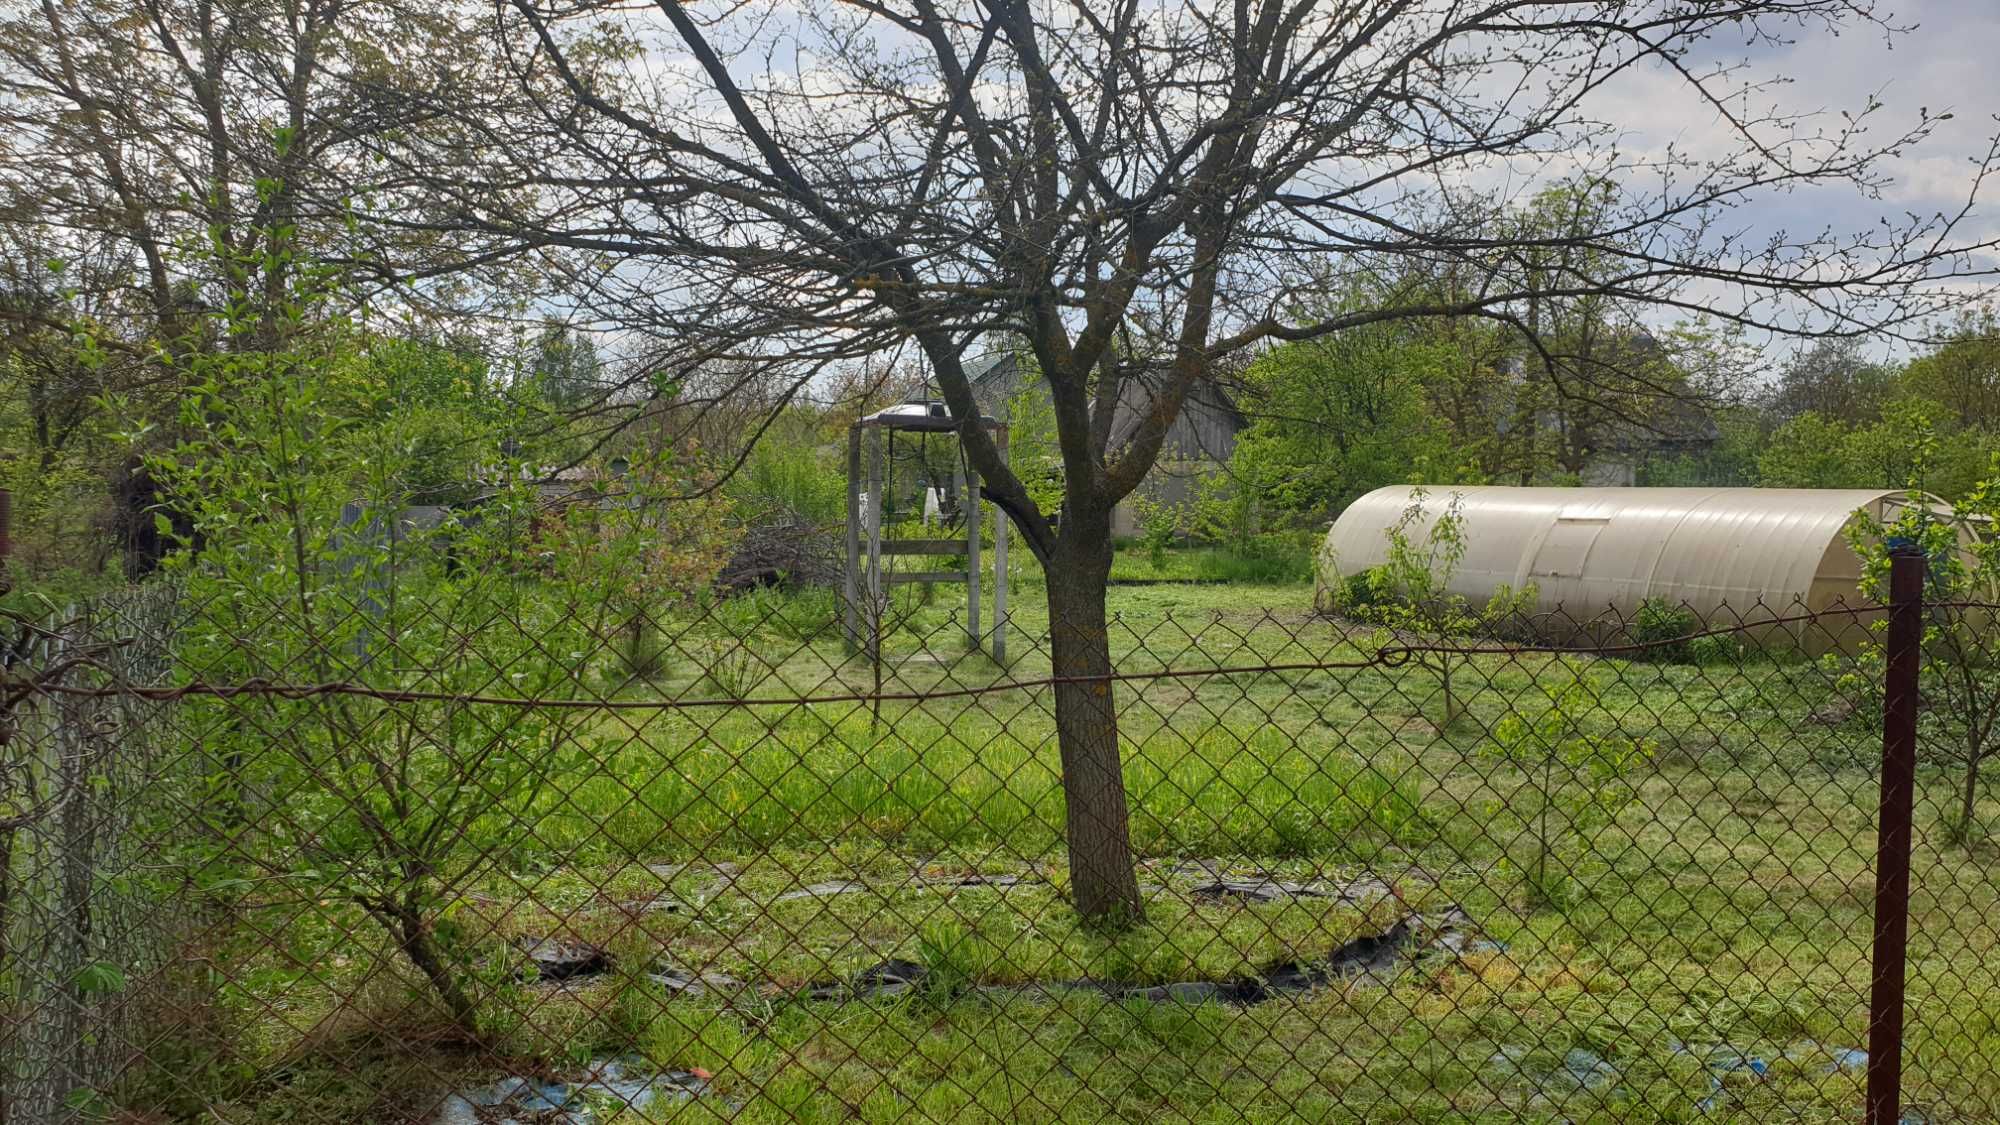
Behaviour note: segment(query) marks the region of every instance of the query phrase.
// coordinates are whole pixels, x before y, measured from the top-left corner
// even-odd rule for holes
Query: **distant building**
[[[1647,463],[1684,456],[1696,457],[1714,450],[1722,436],[1714,415],[1704,405],[1691,399],[1676,400],[1648,424],[1620,423],[1604,428],[1591,448],[1580,473],[1579,484],[1586,486],[1636,486]]]
[[[1199,481],[1223,469],[1233,454],[1238,436],[1247,423],[1228,393],[1214,382],[1203,380],[1193,386],[1165,439],[1156,464],[1137,492],[1156,501],[1177,506],[1189,504],[1197,497]],[[1047,383],[1025,371],[1014,354],[1001,354],[971,379],[971,388],[982,411],[1007,422],[1009,403],[1025,391],[1047,397]],[[1144,375],[1125,380],[1111,422],[1109,448],[1116,450],[1134,433],[1153,400],[1154,389]],[[1135,536],[1141,528],[1129,499],[1114,510],[1112,533],[1116,536]],[[1017,466],[1017,471],[1033,469]]]
[[[575,504],[603,505],[610,495],[627,495],[619,483],[629,465],[624,457],[616,457],[600,468],[594,465],[542,466],[519,465],[511,470],[490,469],[479,474],[471,503],[475,505],[487,502],[500,493],[519,484],[527,484],[534,489],[537,505],[544,509],[556,509]]]

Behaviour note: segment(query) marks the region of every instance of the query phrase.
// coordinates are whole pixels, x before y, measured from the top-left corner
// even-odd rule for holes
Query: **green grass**
[[[1048,674],[1039,588],[1021,576],[1007,668],[948,640],[965,607],[954,590],[898,603],[882,690],[993,689],[947,700],[622,710],[593,721],[583,762],[537,792],[494,795],[506,846],[468,863],[450,925],[490,958],[514,938],[560,935],[612,949],[619,969],[579,987],[521,986],[490,965],[482,992],[497,1021],[498,1060],[427,1039],[437,1020],[408,971],[358,915],[336,902],[255,910],[220,958],[233,980],[213,1019],[232,1029],[228,1060],[133,1089],[133,1105],[160,1104],[160,1089],[195,1087],[231,1121],[404,1120],[458,1085],[529,1067],[555,1075],[602,1051],[714,1072],[719,1096],[670,1115],[678,1121],[1066,1121],[1851,1120],[1860,1106],[1859,1077],[1785,1055],[1804,1044],[1865,1045],[1877,731],[1864,717],[1833,727],[1804,720],[1833,690],[1810,664],[1753,657],[1741,668],[1527,656],[1478,658],[1461,672],[1466,714],[1445,731],[1436,680],[1415,665],[1237,673],[1119,683],[1133,838],[1142,856],[1147,922],[1115,940],[1081,929],[1068,906],[1059,764],[1046,692],[1016,685]],[[1942,845],[1954,779],[1927,770],[1920,795],[1906,1098],[1935,1121],[1990,1120],[2000,1105],[2000,875],[1993,850]],[[1487,732],[1507,714],[1538,715],[1550,686],[1580,670],[1599,693],[1583,729],[1652,743],[1629,805],[1557,856],[1574,890],[1558,909],[1531,910],[1525,884],[1527,780],[1481,755]],[[1122,671],[1359,662],[1382,638],[1307,616],[1309,586],[1240,584],[1115,589],[1113,642]],[[1144,983],[1234,977],[1383,929],[1404,911],[1459,905],[1505,948],[1413,967],[1385,986],[1357,984],[1245,1009],[1114,1000],[1099,994],[960,995],[971,987],[1086,977]],[[838,695],[872,688],[875,669],[841,651],[829,601],[767,594],[715,629],[758,659],[755,697]],[[1193,858],[1294,879],[1381,877],[1397,897],[1248,904],[1197,900],[1174,865]],[[892,1002],[803,1003],[792,992],[893,956],[918,960],[951,985]],[[1491,1060],[1507,1050],[1541,1074],[1579,1047],[1611,1060],[1620,1076],[1608,1089],[1548,1092]],[[1768,1080],[1732,1075],[1714,1114],[1698,1113],[1710,1075],[1675,1043],[1734,1046],[1771,1062]],[[660,961],[755,983],[740,994],[674,999],[648,982],[643,969]],[[625,699],[701,700],[719,692],[695,659],[670,654],[656,683],[625,688]],[[913,873],[1016,873],[1022,886],[948,889],[912,883]],[[857,893],[783,900],[786,891],[836,878],[866,885]]]
[[[1240,547],[1187,547],[1170,550],[1156,560],[1145,548],[1134,545],[1121,546],[1114,559],[1113,580],[1228,582],[1250,584],[1290,584],[1311,582],[1318,536],[1285,534],[1260,536]]]

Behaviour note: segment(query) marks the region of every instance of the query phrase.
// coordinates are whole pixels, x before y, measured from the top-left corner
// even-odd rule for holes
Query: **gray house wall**
[[[1220,470],[1230,460],[1245,420],[1225,391],[1216,384],[1204,382],[1195,386],[1166,434],[1158,460],[1137,493],[1176,507],[1190,504],[1198,497],[1200,480]],[[1038,378],[1029,379],[1013,354],[1001,354],[972,379],[972,390],[983,412],[1007,421],[1008,403],[1026,387],[1036,387],[1046,397],[1046,384]],[[1144,375],[1127,380],[1121,388],[1111,424],[1109,448],[1116,449],[1136,431],[1153,401],[1153,388]],[[1113,514],[1113,535],[1134,536],[1141,530],[1132,503],[1120,502]]]

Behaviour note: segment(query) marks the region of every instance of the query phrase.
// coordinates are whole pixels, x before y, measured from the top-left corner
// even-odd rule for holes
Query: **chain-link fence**
[[[878,605],[879,644],[854,645],[833,591],[767,589],[585,616],[556,599],[338,597],[337,589],[202,592],[192,583],[149,587],[25,625],[8,667],[4,869],[5,1120],[393,1121],[1850,1120],[1862,1113],[1877,972],[1878,847],[1895,854],[1896,798],[1883,802],[1885,717],[1916,733],[1906,942],[1907,1022],[1896,1037],[1905,1117],[1932,1122],[2000,1120],[2000,876],[1979,767],[1999,744],[2000,642],[1989,606],[1929,606],[1918,693],[1892,690],[1899,657],[1879,609],[1752,607],[1726,622],[1655,605],[1633,618],[1510,617],[1436,636],[1298,608],[1254,610],[1225,585],[1143,590],[1119,600],[1108,627],[1114,672],[1087,685],[1115,716],[1129,841],[1144,915],[1117,929],[1083,925],[1074,908],[1049,624],[1020,589],[1001,666],[965,636],[962,605],[913,586]]]
[[[131,1042],[144,1042],[154,994],[126,988],[128,978],[155,979],[172,959],[181,926],[154,864],[162,825],[147,794],[156,772],[182,751],[161,704],[115,691],[102,695],[46,694],[53,687],[159,685],[169,676],[176,601],[173,585],[161,583],[66,607],[43,623],[26,622],[8,639],[4,757],[0,757],[0,969],[6,1006],[0,1029],[0,1114],[9,1122],[57,1120],[131,1061]]]

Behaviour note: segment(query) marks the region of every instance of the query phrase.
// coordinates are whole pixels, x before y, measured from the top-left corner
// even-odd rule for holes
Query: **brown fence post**
[[[1922,632],[1922,605],[1925,559],[1920,547],[1905,543],[1892,546],[1885,677],[1883,687],[1883,757],[1880,791],[1865,1119],[1869,1125],[1897,1125],[1900,1119],[1902,1054],[1919,667]]]

